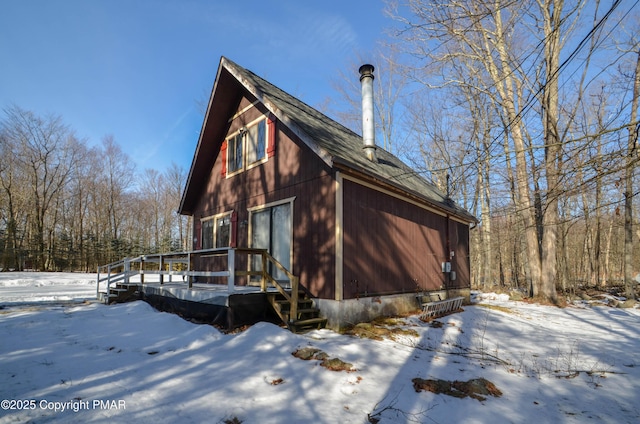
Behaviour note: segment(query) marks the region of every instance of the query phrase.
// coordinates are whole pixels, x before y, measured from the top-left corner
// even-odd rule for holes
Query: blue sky
[[[189,170],[203,118],[202,102],[208,99],[221,56],[226,56],[313,106],[318,106],[328,98],[338,97],[330,86],[339,71],[356,61],[355,57],[369,58],[392,22],[383,15],[383,0],[266,1],[162,0],[2,0],[0,7],[0,109],[13,104],[41,115],[57,114],[90,144],[98,144],[105,135],[111,134],[141,170],[148,168],[162,170],[173,162]]]

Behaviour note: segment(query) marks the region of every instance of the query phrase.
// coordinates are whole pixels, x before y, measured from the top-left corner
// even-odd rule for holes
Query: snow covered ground
[[[33,422],[84,423],[88,422],[193,423],[368,423],[458,423],[585,423],[640,423],[640,310],[578,305],[563,309],[510,301],[503,295],[485,294],[478,296],[480,304],[465,307],[463,312],[438,319],[442,326],[423,323],[415,316],[404,319],[400,328],[414,333],[396,332],[395,339],[364,339],[323,330],[297,335],[271,324],[261,323],[235,334],[223,334],[210,325],[197,325],[170,314],[159,312],[143,302],[106,306],[87,299],[96,298],[93,274],[0,273],[0,423]],[[467,381],[481,377],[493,383],[503,395],[480,400],[414,390],[414,378]],[[303,360],[291,355],[295,350],[311,346],[353,365],[353,371],[333,371],[319,365],[320,359]]]
[[[96,299],[96,274],[82,273],[51,273],[29,272],[0,272],[0,305],[8,305],[27,304],[37,302],[76,302]]]

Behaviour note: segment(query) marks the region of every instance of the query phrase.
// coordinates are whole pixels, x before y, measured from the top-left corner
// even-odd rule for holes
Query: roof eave
[[[332,166],[333,158],[329,152],[321,147],[286,114],[279,109],[267,96],[244,77],[241,73],[237,71],[236,66],[233,62],[228,59],[223,57],[221,60],[221,65],[250,93],[262,104],[266,107],[269,112],[271,113],[288,128],[319,157],[329,166]]]
[[[219,83],[222,69],[222,63],[224,59],[222,56],[210,94],[206,112],[203,121],[199,135],[197,146],[193,157],[188,176],[182,195],[178,213],[182,215],[193,215],[193,201],[190,206],[187,206],[187,201],[192,193],[193,188],[192,183],[193,176],[196,166],[203,141],[205,129],[208,123],[216,89]]]
[[[377,174],[373,173],[362,167],[354,164],[342,158],[334,157],[334,168],[343,172],[350,173],[365,179],[383,188],[390,188],[394,191],[418,201],[428,207],[437,210],[445,215],[450,215],[455,217],[459,220],[468,224],[477,223],[479,222],[477,218],[471,214],[465,211],[463,213],[443,203],[430,199],[419,193],[401,186],[391,180],[384,178]]]

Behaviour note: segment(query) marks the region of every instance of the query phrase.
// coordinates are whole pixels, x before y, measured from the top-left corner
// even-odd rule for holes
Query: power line
[[[616,0],[608,10],[582,39],[568,57],[562,62],[545,83],[541,85],[535,93],[525,104],[515,117],[509,122],[504,125],[497,135],[495,135],[489,144],[489,151],[500,138],[504,137],[505,133],[517,122],[522,120],[533,107],[535,101],[539,94],[543,92],[551,81],[558,78],[560,74],[577,56],[584,47],[589,39],[593,37],[607,21],[620,4],[622,0]],[[419,173],[429,172],[432,173],[439,172],[454,168],[464,168],[475,165],[476,161],[455,165],[451,165],[446,168],[438,169],[429,169]],[[637,0],[617,23],[611,31],[617,27],[620,23],[640,1]],[[534,50],[535,52],[547,40],[544,37],[538,44]],[[530,52],[523,60],[531,56],[534,52]],[[511,158],[503,158],[506,163]],[[496,155],[494,158],[502,157],[504,155]],[[537,55],[540,56],[540,50]],[[509,75],[515,72],[511,71]],[[495,87],[495,83],[491,86]],[[507,74],[504,78],[508,77]]]

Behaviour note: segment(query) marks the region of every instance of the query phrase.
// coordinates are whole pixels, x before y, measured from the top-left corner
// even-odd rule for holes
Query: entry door
[[[291,262],[292,225],[291,220],[291,203],[285,203],[253,212],[251,216],[252,236],[251,243],[251,247],[265,249],[286,268],[290,270]],[[271,276],[276,280],[288,283],[288,279],[284,273],[276,267],[270,267],[268,270]],[[260,259],[256,257],[252,262],[252,270],[261,270],[261,265]]]

